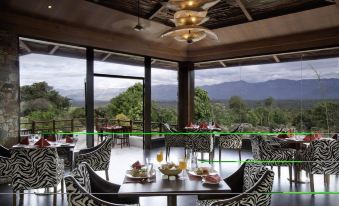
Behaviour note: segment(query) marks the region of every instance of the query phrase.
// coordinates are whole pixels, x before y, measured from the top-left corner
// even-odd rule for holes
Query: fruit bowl
[[[160,165],[162,166],[158,168],[161,173],[168,176],[176,176],[182,172],[183,171],[179,168],[180,167],[172,163],[168,163],[166,164]]]

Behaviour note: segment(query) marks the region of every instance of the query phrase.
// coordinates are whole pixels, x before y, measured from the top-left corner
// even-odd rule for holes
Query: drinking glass
[[[156,158],[159,163],[159,166],[163,160],[163,153],[161,149],[159,153],[158,151]]]
[[[179,162],[179,167],[182,171],[182,176],[178,179],[182,180],[186,180],[188,179],[187,176],[186,172],[187,166],[187,160],[185,159],[180,159]]]

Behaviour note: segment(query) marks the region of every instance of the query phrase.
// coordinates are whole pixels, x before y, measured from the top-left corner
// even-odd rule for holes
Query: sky
[[[300,80],[302,75],[302,79],[317,79],[315,70],[320,74],[321,79],[330,78],[339,78],[339,58],[326,59],[298,62],[281,63],[258,65],[234,67],[203,70],[199,70],[195,72],[195,82],[196,86],[210,85],[225,82],[229,82],[242,80],[248,82],[260,82],[277,79],[283,79]],[[86,61],[82,59],[68,58],[64,57],[36,54],[29,54],[20,57],[20,81],[21,85],[29,85],[35,82],[45,81],[58,90],[68,90],[83,89],[86,71]],[[94,62],[95,73],[102,73],[119,75],[138,76],[143,76],[144,72],[142,67],[124,65],[102,62]],[[177,85],[177,71],[158,69],[154,68],[152,71],[152,85]],[[125,88],[133,85],[137,82],[134,80],[103,78],[97,78],[95,81],[95,88],[101,89],[114,88]]]

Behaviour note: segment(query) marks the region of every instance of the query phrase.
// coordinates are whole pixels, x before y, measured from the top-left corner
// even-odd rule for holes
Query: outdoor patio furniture
[[[58,154],[55,148],[13,148],[11,151],[11,157],[12,161],[11,168],[11,174],[13,194],[13,205],[16,205],[16,194],[19,190],[20,194],[20,201],[23,202],[24,194],[24,190],[36,189],[52,187],[54,188],[53,204],[56,205],[57,186],[61,183],[61,192],[63,193],[64,188],[63,181],[64,169],[64,165],[63,160],[58,157]]]
[[[11,181],[11,155],[9,149],[6,148],[1,145],[0,146],[0,184],[4,184],[12,182]]]
[[[139,197],[127,198],[120,198],[117,194],[121,186],[107,181],[103,179],[95,173],[95,171],[91,168],[89,164],[85,163],[81,163],[72,172],[70,176],[65,177],[65,182],[66,186],[68,205],[70,206],[77,205],[99,205],[108,206],[127,205],[132,204],[134,205],[139,204]]]
[[[310,186],[311,192],[315,192],[314,183],[314,175],[319,174],[324,175],[324,183],[325,187],[328,187],[330,183],[330,175],[339,175],[339,141],[331,139],[322,139],[320,140],[316,140],[311,142],[309,146],[304,151],[300,152],[297,159],[303,161],[300,166],[300,167],[308,172],[310,179]]]
[[[115,134],[114,137],[114,142],[115,140],[114,144],[116,145],[120,145],[122,149],[124,145],[125,146],[131,147],[130,146],[130,134],[132,131],[132,127],[130,126],[121,126],[122,128],[121,130],[122,134]],[[119,143],[118,144],[118,139],[121,142]]]
[[[109,180],[108,170],[109,166],[111,150],[113,142],[112,138],[107,137],[103,142],[94,147],[81,150],[80,150],[75,162],[76,162],[76,166],[83,162],[85,162],[89,164],[94,171],[100,171],[104,170],[106,174],[106,179]]]
[[[169,124],[165,123],[166,124],[162,124],[164,129],[164,131],[166,134],[164,136],[166,152],[166,162],[170,154],[170,151],[171,147],[176,147],[183,148],[185,151],[185,155],[186,153],[186,144],[187,136],[180,134],[174,134],[177,133],[177,129],[176,131],[175,129],[170,127]]]
[[[226,193],[222,195],[203,196],[206,199],[202,200],[202,196],[199,197],[198,198],[198,206],[231,206],[235,205],[258,206],[266,206],[270,205],[272,188],[273,184],[274,176],[274,172],[257,163],[252,163],[246,162],[234,173],[229,177],[224,180],[231,188],[231,193]],[[214,198],[209,200],[208,197]]]
[[[287,161],[293,161],[295,157],[295,150],[293,149],[276,148],[265,141],[262,136],[257,135],[251,137],[251,141],[253,157],[254,159],[259,161],[263,161],[262,164],[268,166],[277,166],[278,168],[278,175],[280,178],[280,167],[283,166],[288,166],[289,170],[289,175],[290,181],[292,178],[292,163],[286,162]]]

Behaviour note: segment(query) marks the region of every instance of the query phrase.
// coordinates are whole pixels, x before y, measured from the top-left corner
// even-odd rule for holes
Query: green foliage
[[[84,107],[78,107],[80,108],[76,108],[70,112],[73,119],[74,118],[86,118],[86,114],[85,109]]]
[[[62,96],[50,86],[45,82],[40,82],[36,83],[31,84],[33,85],[22,86],[20,92],[22,105],[22,111],[25,116],[35,111],[44,111],[46,112],[50,110],[55,110],[64,111],[68,110],[71,104],[70,99]]]
[[[56,115],[57,115],[55,111],[51,110],[47,111],[35,111],[31,112],[28,116],[29,120],[38,121],[49,121],[54,119]]]
[[[246,108],[246,105],[244,101],[241,97],[237,96],[232,96],[229,100],[229,108],[236,111],[240,111]]]
[[[107,107],[108,117],[114,117],[118,114],[124,114],[130,118],[131,119],[142,119],[143,111],[143,85],[140,83],[138,83],[133,86],[128,88],[126,91],[111,99],[111,100]]]
[[[208,94],[209,93],[201,88],[197,87],[196,89],[195,87],[194,106],[195,109],[194,114],[194,120],[197,121],[204,121],[208,122],[212,120],[212,109],[210,100]]]

